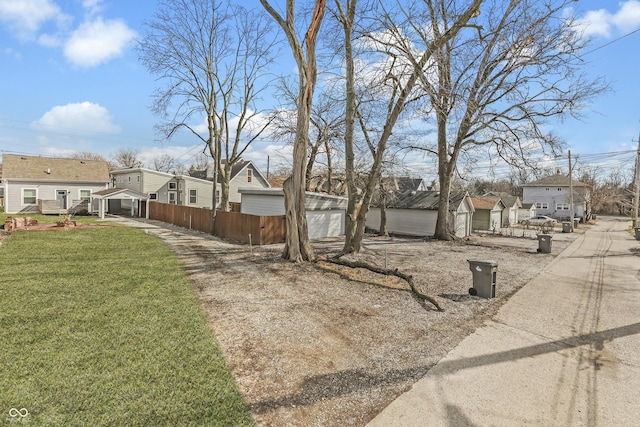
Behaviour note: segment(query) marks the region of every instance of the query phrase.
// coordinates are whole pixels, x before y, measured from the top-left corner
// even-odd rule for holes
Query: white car
[[[527,219],[521,221],[521,224],[525,225],[538,226],[554,226],[557,224],[557,220],[553,218],[547,216],[539,215],[534,217]]]

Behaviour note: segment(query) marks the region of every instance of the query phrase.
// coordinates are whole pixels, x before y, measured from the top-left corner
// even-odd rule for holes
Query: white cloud
[[[120,132],[120,127],[114,124],[112,116],[107,109],[97,104],[85,102],[53,107],[40,118],[32,123],[32,127],[41,131],[45,131],[59,133],[71,133],[98,134],[100,133],[113,134]]]
[[[121,20],[111,20],[105,21],[100,17],[93,21],[83,23],[77,30],[73,32],[69,40],[65,43],[64,54],[68,61],[77,66],[84,67],[93,67],[101,64],[121,55],[128,44],[136,37],[136,33],[131,29]]]
[[[103,10],[102,0],[83,0],[82,3],[83,8],[86,10],[89,15],[96,15],[102,12]]]
[[[62,12],[58,5],[51,0],[2,0],[0,3],[0,22],[4,23],[17,39],[25,41],[34,39],[36,34],[42,25],[50,21],[55,21],[59,27],[65,26],[72,18]]]
[[[605,9],[601,9],[588,12],[577,22],[586,36],[597,36],[610,37],[612,33],[616,30],[620,32],[627,32],[637,29],[640,25],[640,0],[629,0],[619,3],[620,8],[617,12],[611,13]]]

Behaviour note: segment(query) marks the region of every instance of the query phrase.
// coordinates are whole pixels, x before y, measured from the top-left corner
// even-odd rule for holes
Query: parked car
[[[527,219],[521,221],[521,224],[525,225],[536,226],[554,226],[557,224],[557,220],[553,218],[543,215],[539,215],[534,217]]]

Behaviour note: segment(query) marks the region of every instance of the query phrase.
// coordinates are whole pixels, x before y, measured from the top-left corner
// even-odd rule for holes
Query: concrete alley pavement
[[[640,244],[629,232],[630,222],[623,219],[599,218],[598,223],[576,240],[541,273],[512,297],[493,319],[464,340],[407,392],[400,396],[367,425],[372,427],[389,426],[635,426],[640,424]],[[497,287],[499,293],[500,278],[498,266]]]

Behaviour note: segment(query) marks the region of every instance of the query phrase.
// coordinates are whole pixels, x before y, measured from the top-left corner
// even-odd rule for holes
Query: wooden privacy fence
[[[149,202],[149,218],[178,226],[211,234],[227,239],[245,243],[249,243],[250,235],[252,244],[263,245],[285,242],[286,224],[284,216],[260,216],[244,214],[237,212],[216,211],[215,233],[211,233],[212,227],[212,210],[208,209],[154,202]]]

